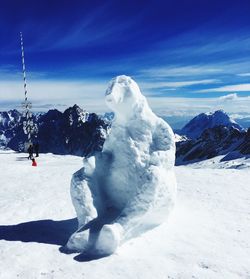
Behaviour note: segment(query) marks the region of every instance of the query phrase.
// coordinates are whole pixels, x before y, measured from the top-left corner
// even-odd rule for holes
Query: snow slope
[[[31,162],[22,159],[24,155],[1,151],[0,158],[0,278],[6,279],[11,278],[86,278],[97,279],[141,278],[145,279],[190,278],[250,278],[250,189],[249,185],[250,169],[246,168],[238,170],[232,169],[215,169],[207,168],[203,161],[203,168],[195,168],[191,166],[176,167],[176,174],[178,182],[178,198],[176,207],[168,223],[162,225],[138,238],[129,241],[118,249],[117,253],[109,257],[98,259],[87,259],[76,254],[67,255],[59,251],[60,246],[64,244],[77,226],[74,209],[70,199],[69,186],[72,173],[81,167],[82,163],[81,158],[72,156],[58,156],[50,154],[44,154],[39,159],[37,168],[31,167]]]

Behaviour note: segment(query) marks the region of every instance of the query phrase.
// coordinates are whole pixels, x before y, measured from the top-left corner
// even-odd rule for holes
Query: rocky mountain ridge
[[[67,109],[63,113],[55,109],[43,114],[39,114],[34,120],[38,127],[38,134],[31,140],[34,142],[39,142],[41,152],[47,153],[49,152],[57,154],[68,154],[82,156],[89,156],[102,149],[102,146],[105,140],[109,126],[109,123],[100,118],[99,116],[94,113],[86,113],[79,106],[75,105]],[[2,143],[2,147],[7,147],[17,151],[24,151],[25,142],[27,138],[23,131],[22,118],[21,114],[19,113],[19,118],[16,120],[15,125],[4,125],[8,128],[2,130],[3,134],[5,135],[11,131],[12,136],[8,137],[5,136],[5,140]],[[5,119],[2,123],[6,123]]]
[[[47,111],[47,113],[34,115],[34,121],[38,126],[38,136],[32,140],[40,142],[40,151],[45,153],[49,152],[57,154],[68,154],[82,156],[90,156],[101,149],[111,126],[114,115],[110,113],[105,114],[102,118],[94,113],[85,113],[79,106],[75,105],[61,112],[56,109]],[[180,130],[180,134],[176,135],[176,165],[186,164],[212,158],[219,155],[223,155],[223,160],[230,160],[236,158],[250,156],[250,128],[245,130],[228,116],[224,111],[218,111],[211,113],[207,113],[201,114],[195,117]],[[7,147],[17,151],[23,151],[25,142],[27,138],[23,131],[22,122],[22,114],[14,109],[10,111],[0,113],[0,147],[5,148]]]
[[[212,158],[220,155],[224,155],[223,160],[229,160],[244,157],[250,157],[250,127],[247,131],[234,121],[223,111],[218,111],[211,113],[201,114],[192,119],[181,131],[182,135],[177,137],[179,139],[176,143],[176,164],[178,165],[190,163]]]

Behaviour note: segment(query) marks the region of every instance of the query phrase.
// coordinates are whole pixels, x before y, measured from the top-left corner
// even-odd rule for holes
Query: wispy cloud
[[[248,29],[244,30],[243,28],[240,30],[228,32],[221,32],[222,30],[218,27],[213,26],[213,32],[211,33],[202,32],[203,28],[204,27],[200,26],[194,29],[191,29],[187,32],[181,33],[177,35],[172,38],[168,38],[165,42],[161,42],[158,47],[161,52],[174,58],[186,58],[203,57],[203,61],[211,61],[215,62],[217,59],[217,62],[224,61],[225,56],[231,60],[232,58],[235,59],[242,57],[242,53],[239,53],[239,48],[243,52],[249,52],[250,39]],[[231,54],[231,58],[230,58],[229,54]]]
[[[52,108],[56,108],[63,111],[66,107],[71,106],[76,103],[90,112],[103,113],[110,110],[106,106],[104,100],[104,95],[107,85],[105,82],[99,82],[86,80],[82,82],[50,81],[41,81],[29,82],[28,95],[33,104],[33,111],[45,111]],[[147,98],[150,105],[155,113],[162,116],[185,117],[192,117],[202,112],[211,111],[222,109],[231,114],[241,114],[244,119],[244,115],[250,115],[250,97],[243,97],[239,96],[235,93],[220,97],[210,98],[187,98],[165,97],[157,98],[152,95]],[[16,83],[12,81],[8,82],[4,82],[0,81],[0,97],[1,101],[0,106],[0,110],[4,110],[14,108],[20,109],[20,104],[23,100],[23,89],[22,82]]]
[[[241,73],[236,75],[239,75],[237,76],[246,77],[250,77],[250,73]]]
[[[145,82],[141,85],[143,89],[162,88],[168,88],[170,87],[171,89],[175,88],[184,87],[188,87],[193,85],[208,84],[212,84],[220,82],[219,80],[215,79],[206,79],[202,80],[196,80],[182,81],[164,82]]]
[[[53,81],[41,80],[39,81],[33,81],[29,82],[28,87],[28,97],[33,103],[35,107],[39,106],[40,107],[45,104],[50,103],[58,104],[58,102],[62,102],[67,105],[71,105],[76,103],[81,104],[87,109],[93,111],[98,111],[100,110],[105,111],[106,108],[104,100],[104,93],[108,84],[103,83],[99,83],[95,81],[57,81],[59,80]],[[0,95],[1,103],[5,102],[5,103],[9,102],[11,104],[14,102],[21,103],[24,97],[22,80],[21,82],[5,81],[0,81]]]
[[[238,93],[232,93],[234,94],[230,94],[219,97],[219,100],[224,101],[230,101],[234,100],[234,101],[238,99],[239,98],[237,94]]]
[[[196,65],[184,66],[180,66],[172,65],[174,66],[160,67],[155,67],[147,69],[142,70],[138,73],[141,75],[149,77],[155,77],[159,78],[170,77],[178,77],[183,76],[181,77],[190,76],[194,76],[192,75],[198,76],[202,75],[215,74],[223,71],[223,69],[218,67],[212,67],[208,65]]]
[[[178,98],[166,97],[160,98],[149,97],[148,99],[150,104],[155,112],[160,115],[173,116],[194,116],[199,113],[213,111],[220,109],[222,109],[228,113],[233,114],[240,114],[244,116],[250,115],[250,97],[238,97],[233,101],[224,101],[226,100],[219,97],[213,98]]]
[[[129,30],[140,21],[144,13],[143,8],[133,15],[131,12],[131,18],[126,18],[122,21],[117,21],[116,15],[110,17],[109,15],[112,8],[112,1],[104,1],[97,6],[96,6],[85,14],[84,11],[80,18],[78,17],[67,26],[62,35],[60,28],[56,27],[52,28],[44,35],[37,39],[37,41],[32,45],[31,49],[34,50],[38,48],[42,49],[44,51],[76,50],[91,47],[99,47],[106,44],[110,44],[114,42],[120,42],[133,35]],[[120,33],[123,33],[123,36],[119,36]]]
[[[250,92],[250,83],[246,83],[244,84],[228,85],[220,87],[214,88],[205,89],[198,91],[201,92],[236,92]]]

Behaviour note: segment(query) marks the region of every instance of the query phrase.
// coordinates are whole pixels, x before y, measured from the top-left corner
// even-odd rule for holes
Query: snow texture
[[[77,218],[68,193],[71,173],[82,166],[82,158],[75,156],[62,156],[50,154],[41,154],[37,160],[38,164],[37,168],[32,167],[25,154],[19,154],[8,151],[0,151],[0,279],[79,279],[174,279],[188,279],[192,278],[207,279],[245,279],[250,278],[250,191],[249,183],[250,177],[250,162],[243,168],[246,161],[241,158],[229,168],[228,164],[233,162],[220,162],[220,158],[216,158],[190,165],[174,167],[178,183],[178,192],[176,205],[168,221],[140,236],[125,243],[112,256],[96,259],[76,254],[64,254],[59,251],[59,247],[65,244],[70,236],[77,228]]]
[[[159,225],[166,220],[175,202],[176,190],[176,184],[175,175],[173,170],[175,161],[175,140],[173,132],[169,125],[154,114],[148,105],[146,98],[142,95],[138,86],[129,76],[119,76],[111,80],[106,93],[106,102],[108,106],[115,114],[111,131],[103,146],[103,151],[92,157],[84,160],[83,168],[76,172],[73,176],[71,184],[71,196],[76,211],[79,224],[79,228],[71,237],[66,246],[68,250],[83,252],[100,256],[113,254],[121,243]]]

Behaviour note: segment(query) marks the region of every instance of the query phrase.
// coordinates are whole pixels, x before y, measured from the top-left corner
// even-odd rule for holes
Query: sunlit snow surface
[[[38,160],[38,167],[31,167],[31,162],[23,158],[25,154],[19,154],[1,151],[0,162],[0,278],[6,279],[13,278],[83,278],[100,279],[139,278],[144,279],[161,278],[225,278],[230,279],[250,277],[250,169],[216,169],[216,163],[212,163],[214,168],[207,168],[204,161],[199,169],[198,164],[194,166],[176,167],[175,170],[178,182],[178,190],[177,203],[169,222],[139,237],[129,241],[119,248],[116,253],[106,258],[95,260],[83,258],[77,254],[67,255],[58,251],[60,247],[65,244],[71,234],[76,228],[75,212],[70,199],[69,190],[69,185],[72,173],[82,166],[82,158],[70,156],[56,156],[51,154],[41,155]]]

